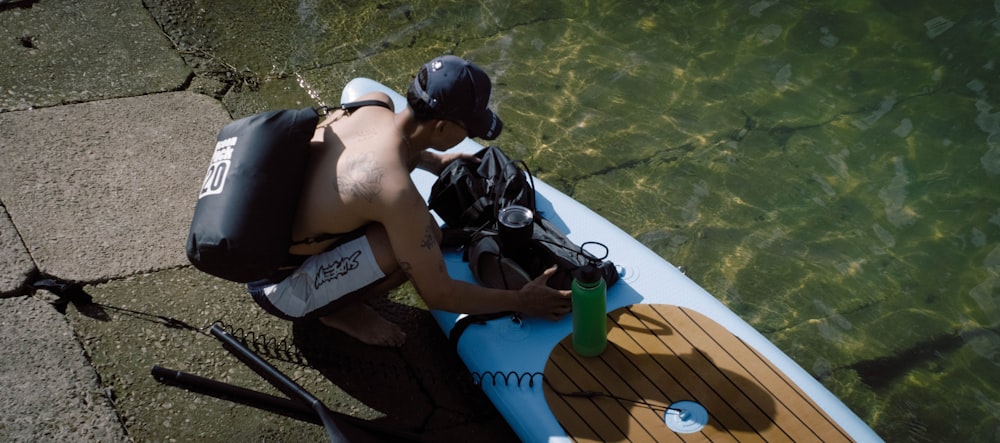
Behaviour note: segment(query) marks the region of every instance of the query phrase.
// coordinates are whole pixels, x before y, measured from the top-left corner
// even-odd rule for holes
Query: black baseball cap
[[[490,79],[484,71],[473,63],[453,55],[446,55],[435,58],[421,67],[410,88],[410,92],[425,103],[438,118],[457,121],[463,124],[470,137],[476,137],[486,140],[495,140],[502,130],[503,124],[497,115],[488,108],[492,88]]]

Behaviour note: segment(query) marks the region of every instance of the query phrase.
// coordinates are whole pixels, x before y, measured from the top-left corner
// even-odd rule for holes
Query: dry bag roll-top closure
[[[269,277],[284,261],[292,241],[292,227],[308,161],[308,146],[318,122],[318,115],[311,107],[298,110],[271,111],[246,117],[227,124],[220,132],[198,198],[187,241],[187,255],[193,265],[204,272],[235,282],[248,282]]]

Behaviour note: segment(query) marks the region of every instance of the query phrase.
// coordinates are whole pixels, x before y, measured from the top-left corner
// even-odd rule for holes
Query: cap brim
[[[488,109],[484,109],[479,115],[471,118],[467,124],[467,128],[469,132],[469,136],[479,138],[485,140],[494,140],[502,133],[503,123],[495,113]]]

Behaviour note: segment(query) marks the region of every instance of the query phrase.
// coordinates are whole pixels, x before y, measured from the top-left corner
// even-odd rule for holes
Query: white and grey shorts
[[[325,252],[308,257],[298,268],[280,273],[269,279],[248,283],[248,291],[257,303],[268,312],[282,318],[292,320],[327,314],[336,310],[337,306],[353,300],[351,295],[384,279],[385,275],[377,263],[367,237],[362,234],[337,243]]]

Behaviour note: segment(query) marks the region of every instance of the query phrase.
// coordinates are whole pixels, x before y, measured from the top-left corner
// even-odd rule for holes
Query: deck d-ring
[[[708,414],[706,409],[697,402],[684,400],[676,402],[669,406],[664,415],[664,423],[673,431],[679,433],[693,433],[701,431],[706,425],[708,421]]]

